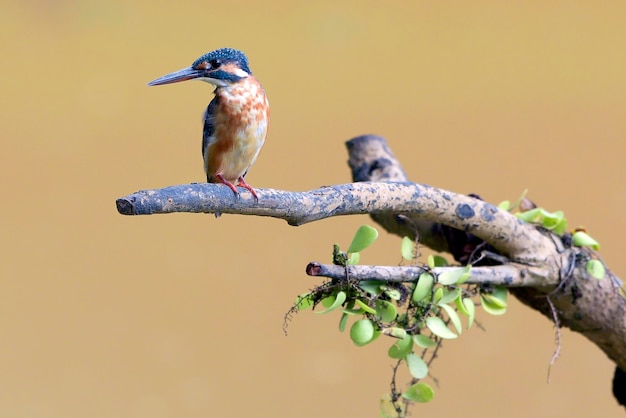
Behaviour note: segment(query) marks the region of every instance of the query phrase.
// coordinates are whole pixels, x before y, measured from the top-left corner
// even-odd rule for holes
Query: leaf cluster
[[[294,306],[296,310],[312,309],[318,314],[340,312],[339,329],[342,333],[349,328],[349,335],[355,346],[365,346],[384,336],[392,339],[388,352],[388,357],[406,366],[412,378],[406,390],[400,392],[395,389],[395,371],[391,393],[381,398],[381,410],[387,416],[399,416],[405,407],[402,402],[427,402],[433,399],[434,391],[431,386],[421,380],[429,375],[429,367],[442,341],[455,339],[471,328],[475,321],[477,298],[485,311],[494,315],[505,314],[507,305],[507,290],[503,288],[482,288],[478,286],[464,284],[470,276],[471,266],[451,267],[442,256],[429,256],[427,265],[422,266],[420,275],[402,283],[390,283],[378,280],[351,279],[349,273],[349,266],[357,264],[360,260],[360,253],[374,243],[379,234],[375,229],[364,224],[357,231],[347,251],[343,253],[336,243],[333,248],[333,263],[346,267],[346,276],[342,279],[329,281],[311,291],[299,296]],[[401,253],[404,258],[414,262],[417,255],[417,244],[405,236],[401,245]],[[442,273],[435,274],[435,267],[446,267]]]

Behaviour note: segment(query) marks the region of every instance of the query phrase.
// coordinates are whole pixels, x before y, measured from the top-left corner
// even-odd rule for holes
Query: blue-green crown
[[[217,62],[221,64],[234,63],[240,68],[249,74],[251,73],[246,55],[241,51],[230,48],[221,48],[205,54],[200,57],[193,62],[192,68],[196,68],[196,66],[204,62],[212,64]]]

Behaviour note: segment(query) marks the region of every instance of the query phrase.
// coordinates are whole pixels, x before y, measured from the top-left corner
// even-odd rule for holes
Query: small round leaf
[[[437,344],[438,343],[425,335],[421,334],[416,334],[418,335],[413,335],[413,340],[416,345],[422,348],[431,348],[436,346]]]
[[[454,301],[456,305],[458,310],[464,315],[469,316],[469,312],[466,307],[463,303],[463,299],[461,295]]]
[[[461,293],[461,289],[457,288],[456,289],[448,290],[446,289],[440,301],[439,300],[439,304],[445,304],[449,303],[453,301],[459,297]]]
[[[366,303],[359,299],[355,299],[355,303],[364,311],[371,314],[376,314],[376,310],[366,304]]]
[[[381,397],[379,405],[382,418],[398,418],[401,416],[405,416],[405,405],[399,401],[398,403],[401,410],[400,413],[403,415],[399,415],[399,412],[396,410],[390,394],[386,394]]]
[[[605,278],[606,271],[604,266],[601,261],[596,259],[591,259],[586,264],[586,269],[589,274],[593,277],[599,280]]]
[[[386,287],[387,286],[384,286],[380,288],[382,288],[384,293],[392,299],[395,300],[399,300],[402,296],[402,295],[398,289]]]
[[[299,310],[304,310],[308,309],[312,307],[314,303],[311,293],[304,293],[300,295],[299,295],[297,300],[296,301],[295,305],[298,311]]]
[[[384,285],[384,282],[373,280],[367,280],[359,282],[359,287],[365,291],[373,295],[378,295],[382,293],[381,285]]]
[[[473,301],[469,298],[463,298],[462,303],[468,313],[468,322],[467,329],[469,330],[470,328],[473,324],[475,317],[475,305]]]
[[[407,260],[413,260],[415,257],[415,251],[416,245],[414,241],[408,237],[404,236],[401,245],[401,253],[403,258]]]
[[[403,397],[411,401],[418,402],[428,402],[432,400],[434,396],[434,392],[432,388],[424,382],[419,382],[409,387],[402,396]]]
[[[347,313],[343,313],[340,320],[339,325],[339,331],[342,332],[345,330],[348,320],[349,315]]]
[[[401,359],[403,358],[412,351],[413,341],[412,337],[410,335],[406,335],[405,338],[397,340],[388,350],[388,357],[395,359]]]
[[[577,231],[572,235],[572,239],[573,245],[580,247],[589,247],[596,251],[599,250],[599,243],[584,231]]]
[[[403,328],[395,327],[391,327],[383,330],[383,334],[387,335],[388,336],[402,340],[405,340],[407,336],[407,331]]]
[[[370,246],[378,237],[378,231],[374,228],[368,225],[362,225],[357,231],[348,249],[347,253],[358,253]]]
[[[325,314],[330,312],[336,309],[340,306],[345,302],[347,296],[345,292],[343,291],[339,291],[336,296],[334,300],[325,310],[317,312],[315,313],[321,314]],[[326,298],[322,301],[323,303],[325,299],[326,300],[330,298]]]
[[[353,253],[349,253],[349,256],[347,261],[347,265],[358,265],[360,260],[360,254],[359,252],[355,252]]]
[[[448,328],[445,323],[441,318],[437,317],[430,317],[426,319],[426,324],[430,331],[435,335],[441,338],[446,339],[453,339],[459,337],[455,333]]]
[[[419,277],[412,296],[412,301],[415,303],[419,302],[423,300],[428,296],[430,296],[434,282],[434,277],[429,273],[422,273]]]
[[[462,334],[462,326],[461,321],[456,311],[450,306],[446,304],[441,304],[440,302],[439,306],[446,311],[446,313],[450,319],[458,334]]]
[[[488,313],[492,315],[502,315],[506,313],[506,307],[502,307],[501,305],[493,303],[491,299],[487,297],[491,295],[484,295],[480,295],[481,304],[484,310]]]
[[[457,283],[461,277],[465,272],[466,268],[456,267],[450,267],[443,272],[437,276],[437,282],[443,285],[452,285]]]
[[[498,204],[498,208],[505,211],[509,211],[511,208],[511,202],[507,200],[505,200]]]
[[[375,331],[373,323],[368,319],[362,319],[355,322],[351,327],[350,332],[350,336],[354,344],[358,346],[363,346],[367,344],[373,340]]]
[[[406,356],[405,360],[407,364],[410,373],[414,378],[418,379],[422,379],[428,375],[428,367],[425,361],[420,357],[419,357],[414,353],[410,353]]]
[[[488,302],[494,305],[499,308],[507,308],[507,300],[508,292],[506,288],[501,286],[495,288],[495,290],[491,293],[485,293],[481,294],[481,297],[485,298]]]
[[[438,303],[442,298],[444,294],[444,288],[442,287],[440,287],[436,289],[433,295],[433,301],[434,303]]]
[[[387,301],[381,300],[376,300],[376,314],[377,318],[384,322],[390,322],[395,320],[397,315],[397,308],[391,303]]]

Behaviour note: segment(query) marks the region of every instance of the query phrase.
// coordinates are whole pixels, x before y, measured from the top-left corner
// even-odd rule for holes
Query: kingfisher
[[[215,86],[214,95],[203,116],[204,125],[202,143],[202,152],[207,182],[226,184],[238,198],[239,194],[236,185],[246,189],[258,200],[257,192],[244,179],[249,170],[256,160],[264,144],[268,128],[270,111],[267,96],[259,81],[252,75],[246,55],[241,51],[230,48],[221,48],[205,54],[196,59],[189,67],[165,75],[150,82],[148,86],[169,84],[194,79],[204,81]]]

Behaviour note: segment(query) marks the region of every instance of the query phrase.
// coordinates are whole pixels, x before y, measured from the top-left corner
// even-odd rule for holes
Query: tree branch
[[[556,235],[538,232],[544,241],[541,246],[530,248],[527,253],[513,244],[513,251],[470,229],[463,229],[479,237],[516,261],[534,260],[533,269],[542,268],[547,280],[539,285],[527,287],[510,287],[509,291],[523,303],[537,310],[552,321],[551,301],[562,325],[582,334],[602,349],[621,370],[626,370],[626,301],[618,291],[623,282],[607,270],[607,277],[601,281],[591,278],[586,272],[585,263],[595,255],[587,249],[565,245]],[[347,146],[350,156],[349,163],[354,181],[407,181],[406,174],[382,137],[366,135],[348,141]],[[375,213],[370,216],[388,231],[400,236],[419,236],[422,243],[431,246],[422,237],[443,236],[442,225],[455,226],[442,220],[434,223],[431,217],[426,218],[417,213],[407,213],[404,218],[391,213]],[[450,244],[442,237],[435,249],[447,248]],[[523,255],[521,260],[514,256]],[[529,235],[537,238],[537,233]],[[547,244],[546,239],[554,245]],[[540,260],[546,261],[542,266]]]
[[[342,266],[331,264],[323,264],[311,261],[306,268],[306,273],[310,276],[325,277],[337,280],[344,279],[348,276],[352,279],[359,280],[376,280],[391,283],[403,283],[416,282],[420,274],[426,271],[425,267],[415,266],[374,266],[364,265]],[[498,285],[510,287],[542,287],[555,286],[559,283],[555,277],[546,277],[544,269],[529,268],[525,265],[510,263],[505,265],[486,267],[473,267],[470,271],[470,278],[464,283],[487,285]],[[438,275],[450,269],[456,269],[460,267],[436,267],[431,270]]]
[[[348,140],[349,162],[355,183],[326,187],[306,192],[292,192],[268,189],[256,189],[260,199],[256,203],[245,190],[236,198],[229,188],[216,184],[190,184],[137,192],[116,201],[119,214],[136,215],[181,212],[208,213],[226,213],[276,217],[294,226],[334,216],[369,213],[374,221],[391,233],[401,236],[408,236],[437,251],[449,251],[456,255],[446,231],[446,226],[472,237],[478,237],[512,262],[504,266],[474,269],[474,280],[505,282],[511,277],[511,286],[519,279],[521,287],[509,287],[512,293],[523,303],[539,311],[551,320],[553,311],[547,298],[551,301],[562,325],[581,333],[601,348],[622,370],[626,370],[626,302],[617,288],[622,282],[608,272],[609,278],[601,280],[590,278],[585,269],[586,261],[596,256],[589,250],[573,247],[557,236],[520,221],[512,215],[478,199],[419,184],[410,183],[402,167],[382,138],[370,135]],[[384,274],[403,274],[407,272],[388,271]],[[371,275],[382,274],[381,270],[371,270]],[[338,274],[329,266],[329,274]]]
[[[547,262],[536,258],[537,254],[542,254],[555,246],[552,240],[530,225],[522,222],[507,212],[503,211],[488,203],[471,197],[423,185],[405,182],[399,183],[378,182],[374,183],[356,183],[326,187],[306,192],[292,192],[269,189],[256,189],[260,200],[256,203],[250,195],[242,193],[238,198],[224,185],[204,183],[172,186],[161,189],[140,191],[116,200],[119,213],[127,215],[139,215],[181,212],[206,213],[232,213],[247,215],[268,216],[286,220],[291,225],[296,226],[334,216],[372,213],[376,220],[390,216],[396,223],[403,223],[404,217],[431,222],[436,221],[457,229],[467,231],[490,243],[503,254],[531,264]],[[402,226],[407,235],[416,235],[415,229],[410,222]]]

